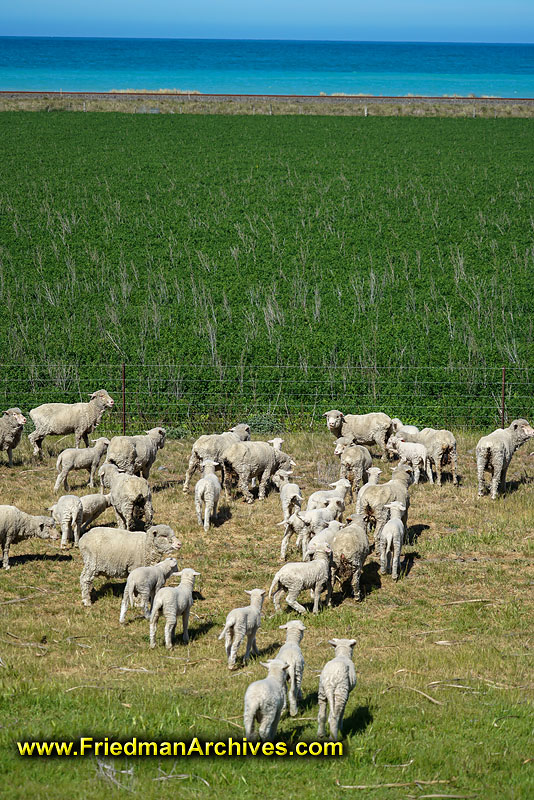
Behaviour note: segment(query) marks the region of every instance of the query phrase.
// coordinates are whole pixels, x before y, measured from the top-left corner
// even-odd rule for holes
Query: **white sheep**
[[[215,472],[216,467],[219,466],[218,462],[208,459],[202,463],[202,478],[196,483],[195,490],[195,507],[198,524],[203,526],[205,532],[208,532],[212,520],[215,520],[217,516],[217,508],[221,491],[221,484]],[[204,522],[202,519],[202,504],[204,507]]]
[[[256,721],[259,725],[258,734],[262,742],[271,741],[275,738],[279,721],[285,702],[287,676],[289,665],[280,659],[272,659],[267,662],[259,662],[269,671],[266,679],[256,681],[249,685],[246,691],[244,701],[244,721],[245,735],[250,742],[255,740],[254,725]]]
[[[79,547],[84,565],[80,578],[81,591],[83,605],[91,606],[91,592],[95,577],[103,575],[109,578],[125,578],[132,570],[141,566],[148,566],[161,560],[180,548],[181,544],[169,526],[160,524],[153,526],[146,531],[133,532],[109,527],[95,527],[81,537]]]
[[[128,576],[123,596],[120,613],[119,622],[124,623],[126,618],[126,614],[129,606],[140,605],[143,609],[145,618],[149,620],[156,592],[163,587],[170,576],[178,571],[178,561],[174,558],[168,558],[154,565],[143,567],[136,567]]]
[[[234,669],[238,649],[245,636],[247,637],[246,651],[244,657],[244,664],[247,663],[251,652],[255,655],[259,655],[256,643],[256,634],[261,622],[261,612],[266,592],[262,589],[244,590],[250,597],[250,605],[234,609],[227,614],[225,625],[218,638],[220,640],[224,638],[229,669]]]
[[[330,730],[330,738],[335,742],[338,738],[338,733],[342,732],[343,716],[349,695],[356,685],[356,673],[352,658],[353,647],[356,643],[356,639],[342,639],[334,638],[328,642],[335,648],[335,657],[325,664],[320,676],[318,698],[319,707],[318,716],[318,738],[324,738],[326,734],[325,728],[328,703],[329,709],[328,721]]]
[[[410,503],[409,488],[413,479],[412,468],[406,464],[396,467],[392,472],[392,477],[388,482],[375,486],[370,486],[366,492],[363,501],[361,511],[357,512],[365,518],[368,530],[371,526],[375,528],[375,543],[379,542],[382,530],[389,517],[389,510],[385,505],[397,500],[405,506],[403,517],[404,523],[407,524],[408,511]]]
[[[343,501],[339,498],[330,501],[326,508],[303,512],[298,511],[292,514],[288,519],[276,524],[284,527],[284,534],[282,539],[280,556],[281,560],[285,560],[289,543],[293,534],[297,533],[297,547],[301,547],[303,558],[311,538],[325,528],[333,520],[338,518],[343,512],[345,507]]]
[[[345,478],[349,480],[351,485],[351,500],[359,487],[362,483],[367,481],[368,475],[368,471],[372,466],[372,457],[367,448],[362,445],[354,444],[349,437],[341,437],[336,440],[336,446],[333,454],[340,456],[340,478]]]
[[[347,436],[352,437],[354,443],[367,446],[375,444],[384,450],[382,458],[386,459],[385,445],[392,431],[391,417],[381,412],[376,412],[360,415],[344,414],[338,410],[331,410],[322,415],[327,418],[327,429],[337,438]]]
[[[268,482],[275,473],[281,469],[288,470],[296,464],[289,456],[280,450],[275,450],[268,442],[254,441],[238,441],[224,451],[224,470],[225,474],[224,483],[226,498],[230,501],[232,476],[237,474],[238,482],[238,487],[247,503],[252,503],[254,498],[249,489],[249,483],[256,477],[259,481],[259,491],[258,496],[261,501],[265,498]]]
[[[28,438],[34,449],[32,454],[42,456],[42,442],[47,435],[62,435],[74,433],[76,447],[79,447],[80,441],[83,437],[85,445],[89,446],[88,435],[94,431],[107,408],[113,408],[114,401],[105,390],[98,390],[92,394],[89,402],[82,402],[73,404],[57,403],[47,403],[35,408],[30,411],[30,416],[35,425],[35,430]]]
[[[178,586],[160,588],[155,597],[150,618],[150,647],[154,648],[156,644],[156,636],[158,620],[162,613],[166,619],[164,636],[166,649],[171,649],[173,645],[177,620],[181,615],[183,626],[183,633],[182,637],[184,645],[189,642],[189,635],[188,626],[190,610],[194,601],[193,594],[195,578],[201,574],[190,568],[186,568],[177,573],[182,579]]]
[[[332,569],[331,580],[333,585],[336,578],[338,580],[344,593],[349,592],[357,600],[361,600],[360,581],[364,564],[370,552],[370,547],[367,535],[365,522],[363,517],[355,515],[347,526],[339,530],[335,535],[331,543],[332,557]]]
[[[280,451],[281,451],[281,445],[283,444],[284,440],[278,437],[275,438],[271,440],[268,440],[268,443],[272,445],[273,449]]]
[[[280,499],[285,523],[289,518],[290,516],[300,510],[302,505],[303,499],[300,488],[297,483],[291,483],[286,479],[280,484]],[[282,479],[292,474],[292,471],[287,471],[281,470],[280,472]]]
[[[419,433],[419,429],[413,425],[404,425],[399,418],[391,418],[393,433],[397,434],[401,434],[406,433],[415,435]]]
[[[458,486],[458,467],[457,444],[455,437],[450,431],[443,429],[438,430],[431,428],[425,428],[416,434],[411,434],[405,431],[403,433],[403,439],[408,442],[414,442],[422,444],[426,447],[429,460],[431,464],[431,469],[435,468],[437,485],[441,487],[443,468],[450,463],[452,469],[453,485]]]
[[[320,490],[311,494],[307,503],[306,511],[311,511],[327,507],[332,500],[339,498],[345,503],[347,496],[351,491],[351,484],[349,480],[344,477],[335,482],[328,485],[334,488],[331,490]]]
[[[151,468],[158,455],[158,450],[164,447],[166,435],[165,429],[161,427],[156,427],[145,432],[145,435],[125,436],[117,436],[113,437],[109,446],[106,460],[116,465],[120,471],[139,476],[148,479]]]
[[[407,442],[404,438],[402,434],[394,434],[389,439],[386,446],[387,451],[391,455],[399,455],[399,465],[408,463],[412,468],[414,473],[414,483],[418,485],[421,471],[427,476],[429,482],[433,484],[433,475],[432,466],[425,445],[417,442]]]
[[[390,518],[383,527],[380,538],[380,571],[383,575],[391,571],[393,580],[398,580],[400,569],[400,562],[402,546],[404,542],[405,534],[405,527],[402,516],[406,509],[401,502],[395,501],[386,505],[390,512]],[[391,557],[391,564],[388,563]]]
[[[183,488],[184,493],[187,493],[191,478],[197,468],[200,468],[201,462],[207,459],[216,461],[223,466],[224,454],[225,450],[238,441],[246,441],[250,440],[250,427],[244,423],[240,423],[228,431],[221,434],[212,434],[200,436],[193,445],[192,452],[185,476]]]
[[[369,487],[378,485],[379,481],[379,477],[382,472],[378,467],[373,467],[368,470],[368,478],[367,483],[360,488],[358,492],[355,507],[356,514],[361,514],[365,495]]]
[[[81,533],[85,533],[91,523],[108,508],[111,506],[111,494],[92,494],[90,495],[86,495],[80,498],[82,504],[83,514]]]
[[[11,545],[26,539],[37,536],[42,539],[50,539],[57,540],[59,536],[54,526],[54,519],[46,516],[35,516],[25,513],[14,506],[0,505],[0,546],[3,551],[3,568],[6,570],[10,569],[9,562],[9,550]]]
[[[61,540],[60,547],[63,548],[67,546],[69,539],[74,539],[74,546],[78,547],[81,534],[81,529],[83,521],[83,506],[80,498],[74,495],[64,495],[58,499],[56,503],[47,509],[52,513],[52,517],[60,528],[61,532]]]
[[[92,440],[93,447],[84,449],[68,448],[62,451],[57,458],[56,468],[59,473],[54,486],[54,492],[58,492],[62,482],[65,491],[69,491],[68,480],[69,471],[86,470],[90,473],[89,486],[94,488],[94,481],[102,456],[106,453],[110,440],[104,437],[102,437],[96,440]]]
[[[289,666],[288,672],[289,682],[287,689],[290,716],[296,716],[298,712],[298,701],[301,697],[301,687],[304,668],[305,664],[300,646],[306,626],[299,620],[292,620],[278,627],[286,632],[286,642],[280,649],[275,658],[287,663]]]
[[[311,560],[316,549],[316,548],[321,542],[326,542],[330,547],[337,533],[345,527],[343,523],[337,520],[332,520],[328,525],[328,526],[318,533],[313,536],[308,543],[303,560]]]
[[[520,418],[513,421],[507,429],[496,429],[493,433],[481,438],[476,447],[476,451],[478,486],[478,496],[483,496],[486,490],[484,478],[484,472],[489,471],[492,477],[491,484],[491,498],[496,499],[499,491],[504,492],[506,488],[506,473],[515,450],[534,435],[534,430],[525,419]]]
[[[108,488],[111,499],[111,503],[115,511],[118,526],[123,526],[129,530],[133,530],[137,520],[141,518],[144,514],[147,526],[151,525],[153,518],[152,496],[148,483],[145,478],[119,472],[117,466],[106,461],[100,468],[98,473],[101,481],[101,492],[104,493],[104,487]]]
[[[284,564],[274,577],[269,592],[269,597],[273,602],[276,612],[280,611],[279,597],[286,590],[286,603],[299,613],[306,613],[306,609],[297,600],[298,595],[305,589],[313,589],[314,598],[313,613],[318,614],[320,597],[323,588],[327,590],[326,604],[329,605],[331,597],[331,581],[330,576],[331,548],[325,543],[317,545],[312,562],[292,562]]]
[[[19,407],[15,407],[5,410],[0,420],[0,451],[7,450],[8,462],[9,467],[13,466],[12,452],[18,445],[21,439],[24,426],[26,420]]]

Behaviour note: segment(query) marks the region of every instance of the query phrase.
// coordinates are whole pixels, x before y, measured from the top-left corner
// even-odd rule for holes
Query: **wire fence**
[[[458,366],[442,367],[420,366],[411,368],[387,367],[351,368],[333,366],[270,365],[98,364],[5,364],[0,366],[0,399],[4,408],[18,406],[25,412],[45,402],[87,402],[91,393],[103,387],[115,400],[115,409],[102,420],[100,431],[133,433],[159,424],[168,428],[169,436],[176,438],[225,429],[239,421],[247,421],[257,433],[308,429],[324,427],[323,413],[336,407],[345,413],[366,413],[380,410],[409,424],[432,427],[485,429],[499,426],[519,417],[534,418],[534,372],[531,368]]]

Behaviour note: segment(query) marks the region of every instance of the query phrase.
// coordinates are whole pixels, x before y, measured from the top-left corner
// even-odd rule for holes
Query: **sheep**
[[[139,476],[148,479],[152,465],[157,458],[158,450],[164,447],[166,435],[165,429],[161,427],[155,427],[145,432],[146,435],[126,436],[117,436],[113,437],[109,446],[106,460],[116,465],[120,471]]]
[[[297,546],[301,546],[303,557],[311,537],[322,530],[333,520],[338,518],[343,512],[345,507],[343,502],[339,497],[331,501],[327,507],[310,511],[302,512],[298,511],[293,514],[288,519],[276,524],[284,527],[284,534],[282,539],[281,548],[280,559],[285,560],[289,543],[293,534],[297,532]]]
[[[121,605],[119,621],[124,625],[129,604],[132,608],[137,604],[142,606],[145,618],[149,621],[156,593],[161,589],[172,574],[178,572],[178,561],[174,558],[168,558],[152,566],[138,567],[131,571],[128,576]]]
[[[285,523],[289,520],[290,516],[300,510],[302,505],[303,500],[300,488],[297,484],[286,481],[280,485],[280,499]],[[280,471],[280,473],[291,474],[291,471]]]
[[[376,486],[370,486],[365,492],[359,513],[363,514],[368,526],[375,525],[375,542],[379,541],[382,529],[389,516],[389,510],[385,505],[396,500],[402,503],[406,507],[403,516],[403,520],[406,525],[410,500],[408,490],[413,478],[412,470],[407,464],[394,468],[390,481]]]
[[[35,516],[25,513],[14,506],[6,505],[0,505],[0,545],[3,551],[3,568],[6,570],[10,569],[9,562],[9,551],[11,545],[26,539],[37,536],[42,539],[58,540],[59,536],[54,526],[54,519],[46,516]]]
[[[341,585],[342,591],[346,593],[347,586],[350,586],[350,593],[358,602],[361,598],[360,581],[364,564],[371,550],[363,517],[354,516],[351,520],[350,524],[338,531],[331,542],[332,558],[332,568],[331,581],[333,585],[336,578]]]
[[[228,669],[234,669],[238,649],[245,636],[248,638],[243,663],[247,664],[251,652],[255,655],[259,654],[256,643],[256,634],[261,622],[261,612],[266,592],[262,589],[256,589],[244,591],[250,596],[250,605],[234,609],[228,613],[224,627],[218,637],[219,640],[225,639],[226,654],[228,659]]]
[[[94,527],[80,539],[79,548],[84,564],[80,579],[82,601],[85,606],[91,606],[91,592],[95,578],[101,574],[109,578],[122,578],[138,567],[145,566],[155,563],[168,556],[171,552],[179,549],[181,544],[169,526],[160,524],[151,527],[145,532],[141,531],[131,532],[120,529],[105,527]]]
[[[496,430],[490,434],[481,438],[477,444],[476,451],[478,486],[478,497],[483,496],[486,490],[484,472],[488,471],[492,476],[491,483],[491,498],[496,499],[498,493],[506,491],[506,473],[514,452],[530,438],[534,437],[534,430],[525,419],[520,418],[513,421],[508,428]]]
[[[272,475],[281,469],[289,470],[291,466],[295,466],[295,462],[286,454],[280,450],[275,450],[269,443],[256,441],[252,442],[242,441],[235,443],[224,451],[224,468],[225,474],[224,483],[227,500],[230,500],[231,482],[231,474],[238,474],[238,486],[244,497],[245,502],[252,503],[254,499],[249,489],[249,482],[254,478],[259,478],[259,499],[264,500],[266,492],[267,484]]]
[[[426,475],[430,483],[433,483],[433,474],[431,464],[426,447],[422,444],[415,442],[407,442],[404,438],[402,434],[393,434],[389,439],[386,446],[387,451],[391,456],[396,454],[400,457],[399,464],[410,464],[414,472],[414,483],[418,485],[421,471]]]
[[[195,507],[197,516],[198,524],[203,525],[205,533],[209,531],[211,520],[215,520],[217,513],[217,506],[219,501],[221,490],[221,484],[215,472],[218,462],[208,459],[203,462],[202,467],[203,472],[202,477],[196,484],[195,489]],[[204,524],[202,521],[202,502],[204,505]]]
[[[184,645],[189,642],[189,635],[188,626],[190,610],[194,601],[193,594],[195,578],[201,574],[190,568],[186,568],[177,573],[181,580],[178,586],[160,588],[155,597],[150,618],[150,647],[154,648],[156,644],[156,636],[158,620],[162,613],[165,617],[165,629],[164,633],[165,645],[166,649],[172,649],[178,616],[182,616],[183,632],[182,637]]]
[[[317,491],[311,494],[307,503],[306,511],[311,511],[327,507],[331,500],[340,498],[345,505],[347,495],[351,492],[351,484],[349,480],[344,477],[334,483],[328,485],[334,488],[332,491],[324,490]]]
[[[355,444],[366,445],[376,445],[384,451],[382,459],[386,459],[385,445],[392,431],[391,418],[382,412],[377,412],[361,415],[344,415],[340,410],[332,410],[323,414],[327,419],[327,429],[337,438],[344,436],[351,436]]]
[[[255,737],[254,728],[255,721],[259,724],[258,735],[262,742],[271,741],[275,738],[280,717],[284,707],[286,690],[285,689],[289,665],[280,659],[272,659],[267,662],[259,662],[269,671],[266,679],[255,681],[249,685],[246,691],[244,701],[244,721],[245,735],[249,741],[254,741]]]
[[[81,534],[85,533],[91,523],[108,508],[111,506],[111,495],[109,494],[104,495],[99,493],[84,496],[80,498],[82,505],[83,514],[82,523]]]
[[[109,439],[102,437],[96,440],[92,440],[93,447],[84,450],[73,448],[69,448],[62,451],[57,458],[56,468],[59,473],[54,486],[54,492],[58,492],[62,482],[64,487],[65,491],[69,491],[68,480],[68,475],[71,470],[86,470],[90,473],[89,486],[94,488],[94,480],[102,457],[105,453],[110,443]]]
[[[343,716],[349,695],[356,685],[356,673],[352,658],[353,647],[356,643],[356,639],[342,639],[334,638],[328,642],[335,648],[335,657],[325,664],[321,672],[319,683],[318,701],[319,705],[318,718],[318,738],[324,738],[326,734],[325,727],[328,702],[329,710],[328,720],[331,740],[337,741],[339,732],[342,732]]]
[[[327,542],[331,547],[335,536],[338,532],[340,530],[346,526],[337,520],[332,520],[327,527],[322,530],[311,538],[307,545],[303,560],[311,560],[318,544],[322,542]]]
[[[356,514],[361,514],[365,495],[369,487],[378,485],[380,473],[381,475],[383,471],[376,467],[373,467],[368,470],[368,476],[367,483],[362,486],[359,490],[357,496],[355,507]]]
[[[340,455],[340,478],[345,478],[349,480],[351,487],[350,492],[351,500],[362,483],[368,479],[368,470],[372,468],[372,458],[367,448],[362,445],[352,444],[348,437],[341,437],[336,440],[336,446],[334,451],[334,455]]]
[[[383,527],[380,539],[380,570],[381,574],[386,574],[391,570],[393,580],[398,580],[400,569],[400,563],[401,551],[405,535],[405,527],[402,519],[402,515],[406,510],[404,505],[399,502],[395,501],[385,506],[390,510],[390,518]],[[388,564],[390,553],[392,557],[392,563],[390,567]]]
[[[458,486],[458,468],[457,445],[455,437],[450,431],[442,429],[438,430],[431,428],[424,428],[417,434],[410,434],[403,431],[403,439],[407,442],[415,442],[425,446],[430,464],[430,471],[434,467],[436,471],[436,481],[439,487],[442,483],[442,473],[443,469],[447,464],[451,465],[453,477],[453,485]]]
[[[272,445],[273,449],[280,451],[281,451],[281,445],[283,444],[284,440],[278,437],[271,440],[268,440],[268,443]]]
[[[287,690],[290,716],[295,717],[298,712],[298,700],[302,697],[301,689],[302,679],[305,662],[300,647],[304,632],[306,628],[300,620],[292,620],[278,627],[286,632],[286,642],[280,649],[275,658],[283,661],[289,665],[288,673],[289,683]],[[286,706],[284,697],[284,707]]]
[[[6,450],[8,458],[8,466],[13,467],[12,451],[18,446],[21,439],[24,426],[26,422],[26,418],[18,407],[14,407],[6,410],[0,420],[0,451]]]
[[[99,475],[101,482],[101,492],[103,493],[105,487],[110,489],[111,503],[115,511],[118,525],[122,525],[128,530],[133,530],[137,520],[144,514],[147,526],[152,525],[153,515],[152,498],[150,488],[145,478],[119,472],[117,466],[106,461],[100,468]]]
[[[193,445],[192,452],[184,479],[183,492],[187,493],[189,488],[190,480],[196,469],[200,467],[202,461],[208,459],[216,461],[223,466],[224,453],[227,448],[239,441],[250,441],[250,426],[244,423],[240,423],[228,431],[221,434],[213,434],[200,436]]]
[[[56,523],[60,527],[61,533],[61,540],[60,547],[63,548],[67,546],[69,538],[74,538],[74,546],[78,547],[83,519],[83,506],[80,498],[74,495],[64,495],[53,505],[47,509],[51,514]]]
[[[398,434],[408,433],[409,434],[418,434],[419,430],[416,426],[412,425],[404,425],[399,418],[392,418],[392,427],[393,433]]]
[[[306,613],[306,609],[298,603],[297,598],[300,592],[305,589],[313,589],[314,593],[313,613],[317,614],[319,610],[320,593],[325,588],[327,592],[326,604],[329,605],[331,596],[331,581],[330,577],[331,549],[326,542],[317,546],[312,562],[294,562],[284,564],[274,577],[269,592],[269,597],[273,602],[276,612],[280,612],[279,596],[286,590],[286,603],[300,614]]]
[[[33,455],[42,457],[42,442],[47,435],[62,435],[74,433],[75,437],[75,445],[77,449],[82,438],[87,448],[89,444],[88,435],[93,432],[99,423],[106,409],[114,407],[114,401],[105,390],[98,390],[91,395],[90,401],[71,404],[61,403],[48,403],[35,408],[30,411],[30,416],[35,425],[35,431],[27,437],[34,448]]]

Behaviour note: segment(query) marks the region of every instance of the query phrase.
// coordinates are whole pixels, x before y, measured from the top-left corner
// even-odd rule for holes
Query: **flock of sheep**
[[[398,579],[410,501],[409,486],[423,477],[441,486],[443,469],[451,465],[453,485],[458,485],[456,440],[450,431],[407,426],[383,413],[348,415],[334,409],[323,415],[335,440],[334,452],[340,459],[340,478],[327,489],[311,493],[304,511],[300,486],[290,480],[295,462],[281,448],[283,440],[250,441],[250,427],[242,422],[225,433],[201,436],[194,444],[182,488],[186,494],[196,469],[202,473],[195,487],[195,509],[199,525],[209,532],[223,488],[229,501],[236,486],[247,503],[253,503],[256,483],[260,501],[271,486],[279,490],[283,516],[280,560],[285,562],[274,576],[268,593],[277,612],[284,592],[287,605],[300,615],[307,610],[297,600],[302,591],[310,590],[315,614],[319,612],[321,593],[326,590],[326,604],[330,605],[333,585],[338,580],[344,593],[360,599],[360,575],[372,548],[368,538],[372,531],[381,572]],[[165,616],[164,646],[172,648],[178,618],[182,618],[184,643],[189,641],[188,623],[197,572],[189,567],[180,571],[174,554],[182,546],[168,524],[153,524],[152,496],[148,481],[151,467],[165,442],[165,429],[158,427],[138,435],[88,440],[113,400],[105,390],[98,390],[87,403],[42,405],[29,412],[36,429],[29,437],[36,456],[41,456],[44,437],[74,433],[76,446],[65,450],[58,456],[55,492],[68,491],[68,477],[72,470],[87,470],[90,488],[100,478],[100,493],[80,497],[65,493],[50,508],[51,516],[32,516],[13,506],[0,506],[0,536],[4,569],[9,569],[10,544],[34,536],[58,540],[60,528],[62,548],[72,539],[84,560],[80,581],[83,605],[89,606],[95,577],[127,578],[119,620],[124,623],[129,606],[141,606],[149,625],[150,646],[155,648],[158,619]],[[304,663],[300,645],[306,627],[298,618],[280,626],[286,630],[286,641],[275,658],[266,663],[268,677],[250,684],[245,695],[244,722],[247,737],[252,738],[256,721],[260,740],[274,739],[282,712],[288,704],[290,715],[297,715]],[[341,731],[345,704],[357,680],[351,654],[355,639],[331,639],[336,656],[323,667],[319,683],[318,736],[324,737],[327,708],[330,736],[335,740]],[[479,440],[476,450],[479,496],[485,494],[484,472],[491,474],[491,498],[505,490],[506,472],[514,451],[534,434],[534,430],[525,419],[516,419],[507,429],[499,429]],[[265,589],[249,589],[250,605],[231,610],[219,638],[224,639],[229,669],[235,668],[239,647],[246,637],[245,664],[251,653],[257,656],[256,637],[266,593]],[[0,450],[6,450],[11,467],[13,450],[20,442],[26,419],[19,408],[9,408],[0,419]],[[389,482],[379,483],[380,469],[372,466],[371,444],[382,450],[382,459],[400,458]],[[118,527],[89,527],[109,506],[114,508]],[[286,562],[293,535],[302,560]],[[355,512],[342,521],[349,499],[355,500]],[[179,586],[164,586],[175,572],[181,579]]]

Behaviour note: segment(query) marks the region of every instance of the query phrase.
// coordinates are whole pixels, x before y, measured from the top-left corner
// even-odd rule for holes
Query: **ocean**
[[[175,89],[208,93],[324,94],[416,95],[443,95],[517,97],[534,97],[534,45],[299,41],[75,38],[0,37],[0,90],[90,91]]]

